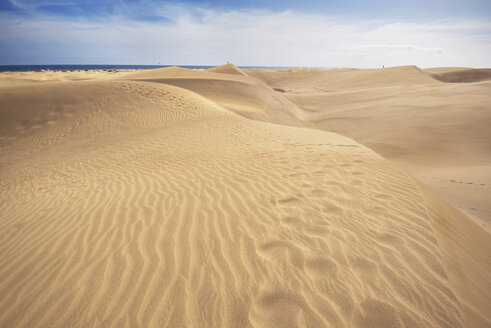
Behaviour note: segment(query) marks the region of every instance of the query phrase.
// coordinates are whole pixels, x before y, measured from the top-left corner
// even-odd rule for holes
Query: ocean
[[[108,70],[143,69],[151,69],[167,67],[173,66],[175,65],[0,65],[0,72],[21,72],[25,71],[60,70]],[[215,66],[207,66],[177,65],[184,68],[199,69],[205,69],[210,68]],[[288,67],[278,67],[256,66],[238,66],[244,68],[290,68]]]

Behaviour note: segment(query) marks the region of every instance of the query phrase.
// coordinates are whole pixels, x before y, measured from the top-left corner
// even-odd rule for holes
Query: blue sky
[[[239,65],[272,66],[355,67],[372,67],[414,64],[424,67],[437,66],[458,66],[491,67],[491,1],[487,0],[365,1],[308,1],[268,1],[264,0],[238,1],[196,1],[114,0],[110,1],[82,0],[0,0],[0,64],[151,64],[216,65],[229,61]]]

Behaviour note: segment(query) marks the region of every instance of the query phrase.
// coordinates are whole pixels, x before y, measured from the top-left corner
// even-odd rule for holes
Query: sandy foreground
[[[0,327],[491,327],[491,320],[491,109],[491,71],[460,68],[420,69],[416,67],[400,67],[377,70],[254,70],[227,65],[207,70],[189,70],[176,67],[136,72],[46,72],[0,73]]]

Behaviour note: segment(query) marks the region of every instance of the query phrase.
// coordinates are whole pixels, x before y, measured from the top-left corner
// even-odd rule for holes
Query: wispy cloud
[[[384,50],[388,51],[395,50],[405,51],[426,52],[440,54],[444,54],[444,50],[441,48],[426,48],[412,45],[394,44],[388,44],[384,45],[380,44],[375,44],[371,45],[366,45],[360,46],[355,48],[367,50]]]
[[[420,22],[385,20],[361,20],[344,16],[333,16],[318,14],[308,14],[296,11],[234,10],[218,10],[180,6],[158,5],[150,1],[144,10],[137,10],[127,3],[104,11],[104,18],[81,16],[77,19],[67,19],[67,15],[40,12],[39,5],[31,6],[16,1],[17,7],[30,14],[14,15],[0,12],[0,63],[6,64],[23,63],[97,63],[154,64],[158,62],[168,64],[219,64],[228,60],[241,65],[340,67],[374,67],[393,65],[415,64],[421,66],[491,66],[491,25],[488,21],[464,20],[447,20]],[[56,6],[57,0],[46,1],[41,6]]]

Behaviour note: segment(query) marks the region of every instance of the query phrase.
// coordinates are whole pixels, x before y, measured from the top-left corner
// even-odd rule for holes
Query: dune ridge
[[[208,71],[217,73],[228,74],[234,74],[247,76],[247,73],[246,73],[241,69],[234,65],[229,63],[224,65],[218,66],[208,69]]]
[[[33,326],[180,327],[489,327],[490,237],[481,227],[467,224],[469,219],[426,189],[403,170],[354,140],[335,133],[263,122],[301,124],[300,118],[287,110],[302,111],[282,95],[249,75],[237,74],[231,65],[211,72],[190,72],[177,68],[140,72],[105,81],[56,81],[0,87],[0,151],[0,232],[0,326],[17,327]],[[271,111],[258,117],[263,121],[248,119],[240,105],[256,111]],[[210,80],[233,84],[211,93]],[[257,93],[267,98],[245,104],[246,94]],[[282,108],[286,113],[276,114],[274,108]]]
[[[443,72],[439,74],[433,73],[432,77],[443,82],[452,83],[470,83],[475,82],[486,81],[491,80],[491,69],[465,69],[467,70],[462,70],[447,72]]]
[[[126,76],[128,80],[168,84],[184,88],[195,92],[244,117],[260,121],[270,122],[288,125],[299,126],[298,117],[302,115],[301,111],[288,99],[280,95],[268,86],[260,81],[247,75],[240,69],[230,64],[207,70],[193,70],[176,67],[137,72]]]

